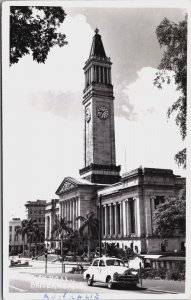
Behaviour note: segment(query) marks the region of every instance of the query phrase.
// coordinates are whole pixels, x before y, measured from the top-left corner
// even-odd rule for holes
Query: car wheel
[[[112,289],[114,285],[110,277],[107,282],[107,285],[109,289]]]
[[[93,284],[93,277],[92,279],[89,275],[87,278],[87,284],[88,286],[92,286]]]

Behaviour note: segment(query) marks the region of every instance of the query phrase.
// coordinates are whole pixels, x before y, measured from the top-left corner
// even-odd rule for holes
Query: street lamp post
[[[101,206],[101,201],[102,203],[101,194],[99,197],[99,246],[100,258],[102,255],[102,224],[101,219],[102,221]]]
[[[48,252],[46,248],[45,253],[45,273],[47,273],[47,252]]]

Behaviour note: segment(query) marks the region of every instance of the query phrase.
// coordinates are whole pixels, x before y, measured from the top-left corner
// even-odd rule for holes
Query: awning
[[[143,259],[157,259],[163,256],[164,255],[151,255],[147,254],[149,255],[141,255],[145,258]]]

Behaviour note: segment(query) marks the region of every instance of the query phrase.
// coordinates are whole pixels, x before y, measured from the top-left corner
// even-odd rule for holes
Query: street
[[[48,262],[47,267],[47,274],[45,274],[45,261],[30,261],[29,264],[33,266],[25,267],[19,267],[9,268],[9,292],[12,293],[67,293],[76,293],[85,294],[83,293],[98,295],[103,299],[104,298],[112,293],[112,296],[116,295],[116,298],[122,299],[128,296],[126,295],[145,294],[158,294],[184,292],[184,282],[178,291],[172,288],[171,287],[171,291],[165,290],[166,289],[157,288],[157,281],[152,281],[155,285],[149,283],[145,280],[142,287],[141,287],[140,283],[136,289],[134,289],[119,287],[116,289],[109,290],[105,284],[99,283],[94,283],[92,287],[89,287],[81,274],[62,273],[62,264],[58,262],[54,263]],[[69,271],[69,264],[66,269],[66,271]],[[70,266],[71,271],[72,266]]]

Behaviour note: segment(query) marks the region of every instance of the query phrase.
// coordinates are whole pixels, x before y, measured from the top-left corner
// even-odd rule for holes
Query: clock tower
[[[115,141],[114,114],[114,103],[113,88],[111,80],[111,63],[110,58],[107,57],[103,46],[101,37],[98,33],[98,29],[96,29],[93,39],[89,57],[84,66],[85,80],[85,88],[83,92],[84,120],[84,167],[80,171],[81,177],[88,180],[93,183],[113,184],[120,180],[120,166],[116,166]]]

